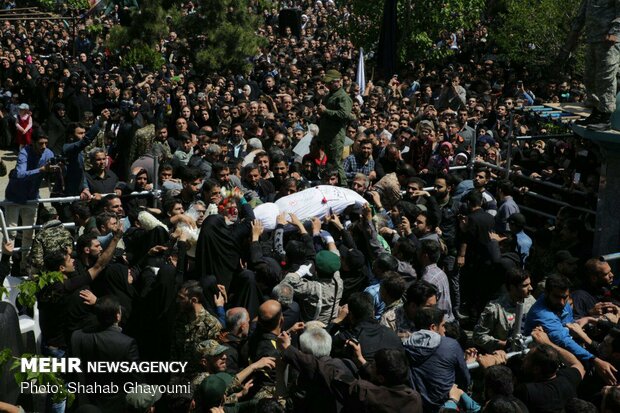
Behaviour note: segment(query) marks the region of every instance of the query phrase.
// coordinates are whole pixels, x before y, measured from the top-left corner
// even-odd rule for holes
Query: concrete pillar
[[[578,125],[572,125],[575,133],[598,144],[603,155],[597,205],[596,226],[593,249],[593,255],[603,255],[620,251],[620,131],[614,129],[603,132],[593,131]],[[620,120],[620,116],[612,120],[612,124]],[[613,124],[614,128],[620,128]]]

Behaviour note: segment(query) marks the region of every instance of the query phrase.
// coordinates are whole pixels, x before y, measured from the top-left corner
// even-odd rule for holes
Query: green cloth
[[[233,381],[234,377],[226,372],[221,372],[219,373],[210,375],[203,380],[196,391],[196,398],[202,407],[207,409],[218,406],[223,402],[226,391]]]
[[[322,273],[327,274],[332,274],[339,270],[341,265],[341,261],[339,256],[332,252],[326,250],[322,250],[317,254],[315,259],[317,270]]]
[[[386,252],[391,254],[391,248],[389,244],[381,235],[377,234],[377,238],[382,247],[384,248]]]

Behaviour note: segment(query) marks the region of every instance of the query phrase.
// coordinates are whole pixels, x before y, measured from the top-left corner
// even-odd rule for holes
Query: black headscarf
[[[93,291],[98,298],[107,295],[114,295],[119,301],[122,307],[122,319],[121,324],[125,325],[130,318],[133,306],[133,301],[137,294],[133,285],[129,284],[128,277],[129,268],[125,265],[120,263],[113,263],[108,266],[103,274],[94,281],[93,286]]]
[[[134,318],[136,322],[136,338],[139,348],[139,353],[142,360],[149,360],[164,361],[169,360],[173,333],[173,328],[176,312],[176,277],[177,271],[175,267],[158,257],[157,260],[151,259],[140,275],[140,279],[144,286],[140,292],[140,296],[134,308]],[[163,384],[168,377],[164,375],[159,375],[152,378],[157,382]]]
[[[146,257],[149,250],[153,247],[159,245],[167,245],[170,240],[167,230],[164,228],[159,226],[150,230],[146,230],[141,228],[131,228],[124,237],[127,255],[130,265],[134,265],[139,263]]]
[[[197,244],[196,253],[196,259],[197,273],[203,276],[214,275],[217,279],[218,284],[222,284],[229,290],[233,275],[239,269],[240,251],[240,246],[235,237],[232,228],[226,224],[224,217],[220,215],[211,215],[203,222]]]

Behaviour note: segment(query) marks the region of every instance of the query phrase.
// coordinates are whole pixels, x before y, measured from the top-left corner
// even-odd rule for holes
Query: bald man
[[[227,356],[227,372],[234,375],[240,370],[247,366],[248,355],[247,340],[249,332],[250,322],[250,316],[247,310],[242,307],[236,307],[229,309],[226,313],[226,329],[221,331],[217,339],[223,345],[227,348],[226,352]]]
[[[258,308],[258,320],[257,327],[250,339],[249,346],[249,353],[251,361],[255,361],[265,357],[274,357],[278,362],[280,359],[280,355],[276,348],[276,340],[281,331],[283,321],[282,308],[280,303],[275,300],[267,300]],[[266,371],[260,375],[255,375],[254,385],[250,391],[257,399],[274,397],[276,384],[276,369]]]

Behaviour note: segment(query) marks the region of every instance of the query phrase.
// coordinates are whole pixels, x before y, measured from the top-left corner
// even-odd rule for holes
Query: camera
[[[56,156],[50,159],[49,158],[48,164],[53,166],[61,164],[66,164],[68,161],[66,157],[62,156]]]

